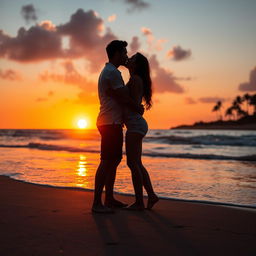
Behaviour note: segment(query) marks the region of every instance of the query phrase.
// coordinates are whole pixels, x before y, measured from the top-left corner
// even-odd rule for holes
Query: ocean
[[[144,139],[143,148],[143,162],[149,173],[156,192],[160,197],[167,198],[244,206],[256,207],[256,131],[220,130],[150,130]],[[58,187],[76,187],[93,190],[95,172],[99,163],[100,136],[97,130],[52,130],[2,129],[0,133],[0,174],[16,179],[37,184],[45,184]],[[120,193],[133,194],[133,190],[130,171],[126,165],[125,151],[123,159],[118,168],[115,186],[115,191]]]

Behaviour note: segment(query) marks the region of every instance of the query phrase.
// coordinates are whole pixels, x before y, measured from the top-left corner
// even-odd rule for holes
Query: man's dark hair
[[[120,52],[124,49],[123,48],[127,47],[128,43],[126,41],[114,40],[112,41],[107,45],[106,49],[109,60],[110,59],[114,56],[116,52]]]

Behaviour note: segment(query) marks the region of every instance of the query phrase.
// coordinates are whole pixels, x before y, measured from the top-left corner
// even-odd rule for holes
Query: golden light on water
[[[80,155],[80,159],[78,163],[78,165],[77,172],[78,176],[86,176],[87,172],[86,163],[87,165],[86,157],[84,155]]]

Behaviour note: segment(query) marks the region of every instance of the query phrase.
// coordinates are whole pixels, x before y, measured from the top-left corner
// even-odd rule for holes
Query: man
[[[100,111],[97,120],[97,126],[101,136],[101,160],[95,176],[95,182],[94,199],[92,207],[92,211],[98,213],[111,213],[114,211],[110,208],[119,207],[125,207],[127,205],[115,199],[113,195],[113,191],[117,167],[121,161],[122,157],[123,133],[122,129],[123,121],[122,114],[123,116],[123,109],[119,102],[127,105],[138,112],[143,112],[143,109],[134,102],[129,96],[129,90],[125,85],[118,67],[127,63],[128,59],[126,47],[128,43],[124,41],[114,40],[107,45],[106,49],[109,61],[103,69],[99,77],[98,84],[98,93],[100,101]],[[116,96],[119,100],[117,102],[114,98],[109,96],[108,90],[114,90]],[[104,185],[105,187],[105,205],[103,205],[101,198]]]

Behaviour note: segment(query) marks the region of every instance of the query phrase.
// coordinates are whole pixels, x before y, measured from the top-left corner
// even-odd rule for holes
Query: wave
[[[254,135],[235,136],[219,135],[212,135],[196,136],[186,137],[170,135],[171,136],[168,136],[146,137],[145,140],[147,142],[159,142],[167,144],[178,145],[206,145],[227,146],[244,146],[255,147],[256,145],[256,136]]]
[[[179,153],[167,153],[153,152],[147,151],[142,153],[145,156],[153,157],[174,158],[179,158],[205,160],[226,160],[247,161],[256,161],[256,155],[236,156],[215,155],[211,154],[201,154]],[[49,144],[37,143],[27,143],[29,144],[19,145],[10,145],[0,144],[0,148],[28,148],[40,150],[61,151],[75,152],[86,153],[100,153],[100,151],[98,150],[93,149],[89,148],[82,148],[65,146]]]
[[[48,140],[57,140],[66,139],[87,140],[93,140],[98,139],[99,136],[96,130],[89,130],[65,129],[48,129],[50,130],[44,129],[46,130],[40,129],[35,129],[11,130],[13,129],[8,130],[0,129],[0,137],[3,137],[7,139],[10,138],[16,138],[20,139],[24,138],[33,139],[40,139],[45,141]]]
[[[100,151],[96,150],[89,149],[85,149],[74,147],[65,146],[49,144],[37,143],[30,143],[26,144],[10,145],[0,144],[0,148],[27,148],[43,150],[59,151],[78,152],[96,153],[100,153]]]

